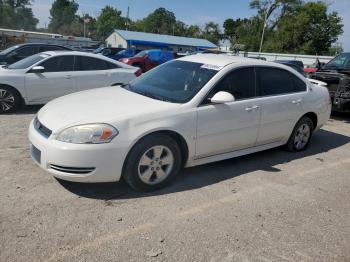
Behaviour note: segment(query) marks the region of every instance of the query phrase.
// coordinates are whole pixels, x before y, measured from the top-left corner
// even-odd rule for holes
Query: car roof
[[[58,44],[54,44],[38,43],[23,43],[21,44],[15,45],[19,47],[24,46],[57,46],[69,49],[69,48]]]
[[[55,51],[49,51],[41,52],[47,54],[51,56],[62,55],[74,55],[87,56],[91,56],[96,57],[96,56],[105,58],[99,54],[95,54],[86,52],[77,51],[63,50],[59,50]]]
[[[199,63],[211,65],[218,67],[224,67],[230,64],[244,64],[253,66],[254,65],[262,65],[271,66],[284,68],[283,65],[271,62],[267,62],[267,61],[249,58],[243,57],[224,54],[194,54],[196,55],[191,55],[180,58],[177,60],[183,61]]]

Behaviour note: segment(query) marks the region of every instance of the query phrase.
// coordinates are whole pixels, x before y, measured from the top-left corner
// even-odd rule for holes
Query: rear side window
[[[296,76],[292,75],[291,76],[293,80],[294,88],[295,92],[302,92],[307,90],[307,88],[306,83]]]
[[[87,71],[104,70],[108,70],[109,68],[109,66],[105,60],[100,59],[92,57],[84,56],[77,56],[76,69],[76,71]]]
[[[235,98],[235,100],[239,100],[252,98],[256,96],[255,87],[255,73],[254,68],[240,68],[242,69],[237,69],[227,74],[214,88],[210,93],[209,97],[214,96],[217,92],[221,91],[225,91],[231,93]]]
[[[105,61],[107,65],[108,69],[113,69],[120,68],[120,66],[116,64]]]
[[[305,91],[306,89],[306,84],[298,78],[286,70],[275,68],[261,67],[257,69],[258,80],[259,86],[259,95],[264,96],[268,96],[275,95],[292,93],[296,92]]]
[[[53,57],[46,60],[39,65],[42,66],[45,68],[45,72],[56,72],[73,71],[74,65],[74,56],[56,56],[58,57]]]

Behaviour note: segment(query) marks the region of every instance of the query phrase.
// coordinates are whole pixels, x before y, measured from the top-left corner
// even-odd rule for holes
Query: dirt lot
[[[0,261],[292,261],[350,261],[350,116],[339,116],[330,120],[326,126],[314,136],[312,143],[306,152],[291,154],[279,148],[252,155],[184,170],[172,186],[158,192],[143,194],[132,192],[124,183],[98,184],[91,185],[60,182],[45,174],[30,159],[28,147],[27,128],[38,108],[32,107],[16,115],[0,115]]]

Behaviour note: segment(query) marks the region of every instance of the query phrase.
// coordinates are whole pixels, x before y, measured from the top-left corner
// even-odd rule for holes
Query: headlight
[[[94,144],[109,143],[114,137],[118,135],[118,130],[111,126],[106,124],[89,124],[85,125],[74,126],[69,128],[62,131],[57,135],[56,140],[69,143],[80,144]]]

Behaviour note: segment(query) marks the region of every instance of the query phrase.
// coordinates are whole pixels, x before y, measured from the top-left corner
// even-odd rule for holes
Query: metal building
[[[130,48],[132,47],[138,49],[165,49],[172,50],[176,52],[190,52],[197,51],[210,48],[217,48],[217,46],[209,41],[204,39],[192,38],[167,35],[154,34],[150,33],[139,32],[120,30],[114,30],[110,36],[106,40],[106,45],[110,47]]]

